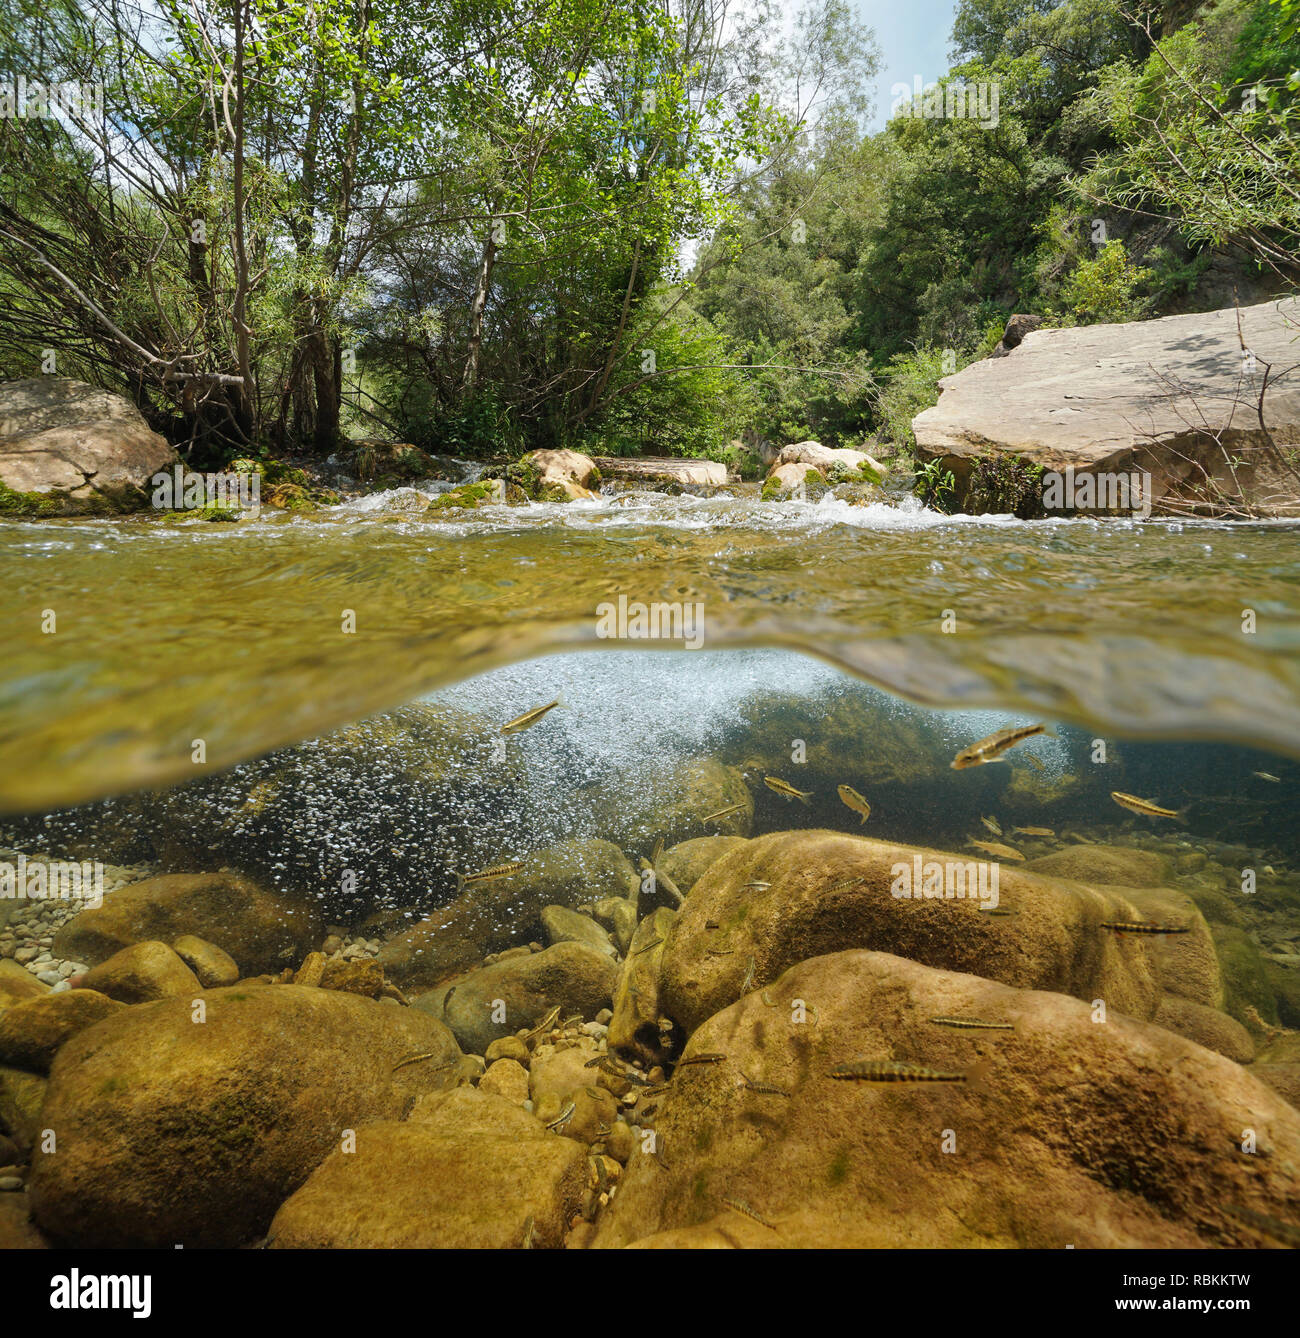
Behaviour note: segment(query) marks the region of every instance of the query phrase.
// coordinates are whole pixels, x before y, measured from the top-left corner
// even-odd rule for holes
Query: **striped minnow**
[[[511,862],[488,868],[472,874],[464,874],[456,873],[457,894],[462,893],[466,886],[510,876],[520,871],[524,866],[524,862]]]
[[[984,1061],[967,1070],[938,1070],[915,1064],[887,1061],[862,1059],[849,1061],[837,1065],[830,1072],[830,1077],[874,1083],[980,1083],[987,1075],[989,1061]]]
[[[1117,922],[1102,922],[1100,927],[1121,934],[1156,935],[1190,933],[1190,926],[1144,922],[1115,921]]]
[[[1160,807],[1152,802],[1123,792],[1113,791],[1110,797],[1119,805],[1141,815],[1156,817],[1175,818],[1180,816],[1179,811]]]
[[[961,1029],[984,1030],[1015,1030],[1015,1023],[992,1022],[974,1018],[950,1017],[932,1017],[927,1020],[932,1024]]]
[[[744,810],[749,806],[743,802],[731,805],[715,812],[701,819],[701,823],[708,823],[726,818]]]
[[[997,731],[960,751],[950,765],[952,769],[961,769],[1002,760],[1005,752],[1032,737],[1049,732],[1043,724],[1030,726],[1015,727]]]
[[[782,779],[771,777],[764,777],[763,783],[775,793],[787,799],[797,798],[806,806],[810,806],[810,802],[813,792],[802,792]]]
[[[532,709],[515,718],[501,727],[501,734],[507,734],[526,730],[544,717],[548,712],[557,707],[566,704],[562,694],[550,703]]]

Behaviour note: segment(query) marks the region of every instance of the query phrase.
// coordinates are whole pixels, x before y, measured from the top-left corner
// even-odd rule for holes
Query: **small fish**
[[[1028,753],[1023,754],[1025,760],[1040,772],[1046,772],[1046,765],[1035,755]]]
[[[853,811],[860,815],[860,825],[865,823],[871,812],[870,804],[861,794],[851,787],[845,784],[840,784],[837,790],[838,795],[842,802]]]
[[[763,881],[752,881],[743,885],[744,888],[751,888],[759,890],[767,890],[773,885],[769,882]]]
[[[1178,811],[1160,807],[1152,802],[1126,793],[1116,791],[1111,793],[1111,798],[1119,805],[1141,815],[1156,817],[1176,818],[1180,816]]]
[[[1231,1205],[1223,1205],[1224,1211],[1293,1248],[1300,1248],[1300,1226],[1284,1222],[1253,1210],[1238,1207]]]
[[[753,1081],[745,1072],[741,1071],[742,1078],[747,1089],[758,1094],[778,1095],[788,1097],[792,1094],[788,1091],[770,1084]]]
[[[1142,922],[1122,922],[1103,922],[1100,927],[1122,934],[1157,935],[1190,933],[1190,926]]]
[[[720,926],[719,922],[711,920],[705,922],[705,930],[719,930]]]
[[[650,1119],[657,1113],[658,1105],[654,1102],[641,1108],[638,1113],[641,1118],[646,1119]]]
[[[967,1070],[938,1070],[915,1064],[874,1060],[854,1060],[836,1065],[830,1072],[830,1077],[874,1083],[981,1083],[988,1073],[989,1061],[983,1061]]]
[[[785,781],[775,777],[764,777],[763,783],[775,793],[787,799],[797,798],[806,806],[810,806],[810,802],[813,792],[806,792],[800,791]]]
[[[403,1067],[435,1057],[442,1052],[436,1051],[415,1055],[404,1059],[392,1067],[391,1072],[394,1073]],[[428,1072],[435,1073],[454,1067],[458,1060],[452,1060],[437,1066]]]
[[[1045,725],[1015,727],[997,731],[960,751],[950,765],[952,769],[962,769],[1003,760],[1004,754],[1012,748],[1034,736],[1048,733]]]
[[[1033,826],[1025,827],[1017,826],[1012,828],[1013,834],[1027,835],[1033,837],[1054,837],[1055,833],[1053,829],[1043,827]]]
[[[583,1067],[586,1068],[602,1067],[608,1062],[608,1058],[604,1053],[586,1062]]]
[[[526,730],[539,721],[549,712],[556,707],[565,705],[565,700],[562,694],[548,704],[531,709],[502,726],[500,732],[504,735]]]
[[[776,1231],[775,1225],[764,1217],[743,1200],[723,1196],[722,1202],[734,1211],[751,1219],[770,1230]]]
[[[726,1055],[719,1052],[703,1052],[694,1056],[684,1057],[678,1061],[678,1067],[699,1064],[712,1064],[721,1062],[726,1059]]]
[[[748,992],[753,983],[755,968],[755,959],[751,956],[748,961],[747,970],[741,985],[740,992],[742,995]]]
[[[664,840],[661,836],[657,841],[651,856],[650,863],[652,868],[657,865],[664,852]]]
[[[463,893],[466,886],[494,880],[510,876],[520,871],[524,866],[524,862],[511,862],[488,868],[472,874],[456,874],[457,894]]]
[[[526,1219],[522,1241],[520,1249],[531,1250],[533,1246],[535,1228],[534,1217],[530,1214]]]
[[[705,954],[714,956],[729,955],[734,955],[735,950],[724,950],[709,948],[705,949]]]
[[[1003,831],[1000,825],[994,817],[981,815],[980,820],[982,825],[994,835],[999,836],[1003,836]]]
[[[998,858],[1020,861],[1024,861],[1025,857],[1022,853],[1006,845],[994,842],[988,842],[972,839],[967,843],[985,852]]]
[[[555,1129],[567,1124],[575,1112],[576,1108],[576,1103],[570,1100],[557,1118],[545,1126],[548,1129]]]
[[[1280,783],[1280,778],[1270,773],[1263,771],[1253,771],[1252,775],[1267,782],[1276,783]]]
[[[631,955],[639,955],[650,950],[664,942],[663,937],[658,937],[634,951]]]
[[[705,824],[731,816],[746,809],[748,805],[742,802],[724,808],[705,817],[701,821]]]
[[[561,1005],[555,1005],[534,1029],[526,1033],[525,1039],[531,1039],[551,1028],[559,1017],[561,1010]]]
[[[959,1029],[982,1030],[1015,1030],[1015,1024],[1011,1023],[992,1022],[973,1018],[949,1017],[932,1017],[927,1020],[933,1024]]]
[[[765,989],[760,994],[760,998],[763,1004],[770,1007],[774,1007],[778,1005],[778,1001],[771,997],[769,991]]]
[[[980,913],[995,917],[1008,917],[1017,915],[1019,912],[1013,908],[991,907],[981,907],[977,908]]]

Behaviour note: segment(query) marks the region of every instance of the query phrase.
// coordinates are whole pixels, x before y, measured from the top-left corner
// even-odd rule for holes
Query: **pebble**
[[[602,1024],[606,1026],[612,1021],[613,1015],[612,1011],[605,1007],[595,1014],[595,1022]]]
[[[11,1191],[20,1191],[23,1187],[23,1183],[22,1179],[16,1176],[5,1176],[0,1178],[0,1192]]]
[[[14,959],[17,963],[25,965],[32,962],[38,955],[38,950],[36,946],[28,945],[16,950],[14,954]]]
[[[63,982],[64,978],[60,974],[58,970],[50,969],[37,973],[37,979],[48,985],[53,986]]]

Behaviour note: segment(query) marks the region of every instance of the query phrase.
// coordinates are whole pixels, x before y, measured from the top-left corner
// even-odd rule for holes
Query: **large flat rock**
[[[75,501],[85,502],[96,496],[122,501],[137,489],[145,489],[153,475],[174,465],[178,457],[166,440],[148,427],[138,409],[123,397],[69,378],[46,376],[0,384],[0,480],[17,492],[60,493]]]
[[[1241,336],[1257,360],[1253,374],[1244,371],[1236,308],[1128,323],[1032,331],[1007,356],[978,362],[941,381],[941,400],[912,421],[920,456],[941,459],[963,485],[978,458],[1016,453],[1052,471],[1151,472],[1153,509],[1159,512],[1224,511],[1242,503],[1268,514],[1300,513],[1300,478],[1269,450],[1256,413],[1266,363],[1272,366],[1264,403],[1265,421],[1283,455],[1300,440],[1300,381],[1290,377],[1273,386],[1271,380],[1300,361],[1300,300],[1289,298],[1240,308]]]
[[[616,479],[646,482],[670,482],[689,485],[720,486],[726,484],[728,477],[727,467],[719,462],[695,459],[644,457],[640,458],[597,457],[595,463],[603,479]]]

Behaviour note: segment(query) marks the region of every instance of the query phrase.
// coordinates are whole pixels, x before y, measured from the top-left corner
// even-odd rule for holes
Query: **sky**
[[[915,76],[920,75],[925,85],[935,81],[948,69],[948,49],[957,0],[857,0],[857,10],[864,22],[874,30],[881,53],[881,68],[878,82],[875,115],[870,124],[871,131],[883,129],[892,100],[891,88],[896,82],[912,85]]]

